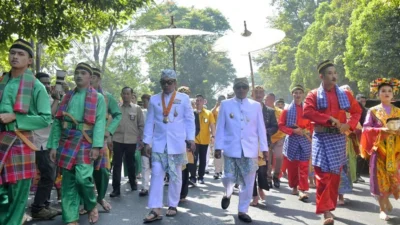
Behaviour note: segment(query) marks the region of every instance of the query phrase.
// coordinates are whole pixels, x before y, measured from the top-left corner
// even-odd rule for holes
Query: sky
[[[218,9],[228,20],[232,28],[233,32],[241,33],[244,29],[243,22],[246,21],[248,29],[253,32],[259,31],[268,28],[266,18],[273,15],[273,9],[271,5],[271,0],[245,0],[247,1],[239,0],[175,0],[176,3],[181,6],[199,8],[199,9],[208,7]],[[250,76],[250,69],[248,56],[242,53],[236,52],[229,53],[229,55],[236,70],[238,77]],[[257,66],[253,65],[255,70],[257,70]]]

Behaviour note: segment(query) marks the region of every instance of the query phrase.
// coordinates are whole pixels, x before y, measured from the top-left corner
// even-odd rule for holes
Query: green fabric
[[[117,102],[113,96],[110,93],[106,92],[106,94],[108,101],[108,112],[112,117],[113,118],[110,124],[108,125],[107,130],[112,136],[119,125],[122,117],[122,114],[120,110]]]
[[[99,202],[104,199],[107,191],[109,180],[109,172],[107,168],[101,168],[98,170],[94,170],[93,175],[98,195],[97,196],[97,202]]]
[[[8,130],[13,131],[16,127],[21,130],[36,130],[48,127],[52,120],[51,110],[50,105],[48,94],[45,88],[38,79],[36,79],[34,85],[32,96],[30,103],[29,109],[27,114],[16,113],[16,121],[8,124],[7,125]],[[0,113],[14,113],[14,106],[18,90],[20,84],[21,76],[16,78],[12,78],[5,87],[1,101],[0,108]]]
[[[349,166],[351,181],[354,182],[357,178],[356,174],[357,166],[357,156],[355,152],[352,140],[349,138],[347,138],[346,147],[347,151],[346,151],[348,159],[349,159]]]
[[[136,150],[135,153],[133,160],[132,158],[135,168],[135,175],[137,176],[141,173],[142,169],[141,156],[141,152],[138,150]],[[124,157],[124,177],[126,177],[128,176],[128,172],[125,156]]]
[[[106,114],[106,110],[104,96],[98,92],[98,100],[96,114],[96,122],[93,129],[93,134],[92,141],[93,139],[92,148],[102,148],[104,144],[104,140],[105,126],[106,120],[104,119]],[[73,116],[77,122],[81,123],[83,122],[84,114],[86,93],[86,89],[81,89],[76,92],[72,97],[68,106],[67,112]],[[47,147],[49,149],[58,149],[59,142],[61,135],[62,125],[61,121],[57,119],[53,123]]]
[[[15,184],[0,185],[0,225],[21,225],[22,220],[25,212],[25,207],[27,204],[31,183],[31,179],[23,179],[25,180],[20,180]]]
[[[64,223],[69,223],[74,222],[79,220],[79,210],[80,200],[82,199],[85,210],[89,212],[97,206],[96,197],[94,192],[93,175],[93,165],[81,164],[75,166],[72,170],[63,169],[62,174],[62,183],[61,192],[62,202],[61,200],[62,208],[62,218]]]

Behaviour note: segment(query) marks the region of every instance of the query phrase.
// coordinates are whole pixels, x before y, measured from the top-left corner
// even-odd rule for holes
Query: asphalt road
[[[158,225],[165,224],[203,225],[226,224],[245,224],[238,220],[237,215],[238,196],[237,195],[237,190],[232,198],[230,207],[226,210],[220,209],[220,203],[223,192],[223,187],[220,180],[214,180],[210,174],[205,178],[206,184],[191,188],[189,192],[188,201],[178,206],[179,214],[173,218],[169,218],[164,216],[163,220],[153,223]],[[298,197],[290,195],[290,190],[285,179],[282,179],[282,184],[280,189],[274,189],[268,192],[266,201],[261,203],[258,207],[250,207],[249,214],[253,219],[253,225],[271,225],[286,224],[290,225],[305,224],[322,224],[322,215],[315,215],[315,189],[310,190],[311,195],[308,203],[304,203],[298,200]],[[333,212],[337,218],[335,224],[340,225],[344,224],[359,225],[369,224],[373,225],[388,224],[395,224],[400,225],[400,202],[391,199],[394,209],[391,215],[392,219],[387,222],[379,220],[379,208],[376,200],[369,193],[368,177],[363,177],[367,182],[364,184],[355,184],[353,194],[345,195],[346,205],[338,208]],[[110,213],[103,213],[102,208],[98,206],[100,212],[100,219],[97,225],[111,225],[142,224],[144,216],[150,211],[147,208],[147,197],[139,197],[138,192],[124,191],[129,186],[123,185],[121,189],[122,190],[121,197],[110,199],[108,193],[106,199],[112,204],[113,208]],[[54,225],[63,224],[60,215],[51,221],[33,221],[26,224],[31,225]],[[89,225],[87,214],[80,218],[79,225]],[[61,207],[56,202],[53,207]],[[108,191],[112,191],[111,184]],[[165,215],[166,208],[162,211]],[[30,203],[33,196],[30,196]],[[167,187],[163,190],[167,191]]]

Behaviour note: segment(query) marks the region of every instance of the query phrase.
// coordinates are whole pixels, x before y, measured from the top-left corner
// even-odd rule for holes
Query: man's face
[[[137,99],[135,95],[132,95],[131,102],[135,104],[137,104]]]
[[[297,102],[302,102],[304,97],[304,92],[301,90],[296,90],[294,91],[293,91],[292,95],[294,100]]]
[[[147,109],[148,107],[149,101],[150,100],[146,98],[142,98],[143,106],[143,108]]]
[[[265,96],[264,90],[260,90],[256,89],[254,92],[255,97],[254,95],[256,101],[262,103]]]
[[[101,81],[101,78],[98,76],[93,74],[92,76],[91,74],[91,78],[90,82],[91,86],[95,88],[96,90],[99,86]]]
[[[50,83],[50,78],[48,77],[41,77],[39,80],[45,87],[48,93],[50,93],[51,88]]]
[[[270,106],[270,107],[274,106],[275,98],[275,96],[271,95],[267,95],[267,97],[265,99],[265,105]]]
[[[173,92],[174,90],[175,92],[176,84],[176,80],[174,79],[164,78],[160,80],[161,87],[164,93],[168,94]]]
[[[234,86],[234,92],[237,98],[242,99],[246,98],[249,90],[249,86],[248,85],[243,83],[239,83]]]
[[[334,66],[331,66],[325,69],[325,73],[320,75],[320,79],[321,78],[323,83],[328,86],[332,86],[336,85],[338,77],[338,75]]]
[[[76,69],[74,75],[74,80],[76,84],[77,87],[81,88],[88,87],[90,84],[91,79],[91,75],[88,71],[79,69]]]
[[[131,102],[133,97],[132,90],[129,88],[124,88],[126,89],[122,90],[121,97],[122,98],[124,103],[129,103]]]
[[[218,99],[219,104],[220,103],[227,98],[224,97],[226,96],[219,96]]]
[[[358,99],[360,100],[359,101],[363,107],[365,107],[367,99],[363,97],[362,97]]]
[[[9,52],[9,63],[12,68],[18,69],[27,68],[28,66],[32,64],[33,60],[25,50],[15,48],[11,48]]]
[[[202,109],[204,105],[205,101],[206,100],[202,97],[200,96],[196,98],[196,106],[198,109]]]
[[[283,110],[285,106],[285,104],[281,102],[278,102],[276,105],[277,107]]]

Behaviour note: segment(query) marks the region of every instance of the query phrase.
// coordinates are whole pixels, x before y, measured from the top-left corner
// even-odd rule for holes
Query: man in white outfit
[[[215,158],[221,158],[221,150],[224,150],[224,175],[222,179],[223,184],[226,190],[221,202],[221,206],[224,210],[229,207],[230,201],[234,186],[236,183],[240,185],[238,214],[239,219],[248,223],[252,222],[251,217],[247,215],[248,209],[252,198],[255,175],[258,168],[258,150],[262,151],[265,160],[268,160],[268,145],[261,104],[246,97],[249,90],[249,84],[247,78],[236,78],[234,82],[234,90],[236,97],[222,101],[218,117],[215,146]]]
[[[177,214],[177,206],[179,202],[182,183],[182,165],[187,165],[186,146],[185,141],[189,143],[193,151],[195,147],[194,141],[195,137],[195,126],[193,109],[188,95],[176,91],[176,74],[174,70],[167,69],[162,71],[160,83],[162,88],[162,92],[151,97],[150,99],[144,131],[144,142],[146,154],[151,157],[152,163],[152,168],[150,189],[148,206],[151,210],[144,220],[145,224],[162,219],[161,212],[163,205],[163,190],[164,184],[163,182],[166,171],[169,175],[168,202],[169,207],[166,216],[172,217]],[[152,149],[149,147],[152,143]]]

